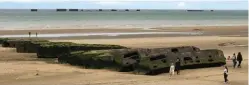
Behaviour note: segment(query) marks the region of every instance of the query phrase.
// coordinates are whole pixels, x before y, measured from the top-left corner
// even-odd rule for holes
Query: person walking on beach
[[[180,59],[178,57],[175,64],[175,69],[177,73],[178,76],[180,73]]]
[[[173,74],[174,76],[174,73],[175,67],[173,63],[172,63],[170,67],[170,72],[169,70],[170,74],[170,78]]]
[[[237,56],[238,66],[238,68],[241,68],[241,63],[243,59],[240,51]]]
[[[233,64],[233,68],[235,68],[237,63],[237,61],[235,53],[234,53],[232,57]]]
[[[228,55],[227,60],[230,60],[230,56],[229,57]]]
[[[31,37],[31,32],[29,32],[29,37]]]
[[[227,79],[228,75],[228,70],[227,66],[223,66],[225,67],[224,71],[223,75],[224,73],[224,83],[228,83],[228,77]]]
[[[36,36],[37,38],[38,34],[36,31]]]

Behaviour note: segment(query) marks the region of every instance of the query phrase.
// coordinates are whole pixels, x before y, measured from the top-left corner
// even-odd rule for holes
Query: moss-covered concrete
[[[37,42],[49,42],[47,40],[33,39],[32,38],[28,39],[9,39],[5,38],[8,40],[4,40],[2,43],[2,47],[8,47],[15,48],[17,44],[22,43],[24,43],[28,41]]]
[[[116,57],[112,55],[109,50],[93,50],[91,51],[80,51],[72,52],[69,54],[62,55],[58,58],[59,60],[59,62],[68,63],[73,65],[77,65],[84,66],[86,68],[106,68],[113,69],[117,70],[120,69],[121,66],[114,60],[112,58]]]
[[[0,42],[2,42],[3,47],[16,47],[17,52],[24,53],[37,53],[38,58],[58,58],[59,62],[64,63],[68,63],[74,65],[78,65],[83,66],[87,68],[105,68],[114,69],[120,71],[132,71],[137,74],[154,74],[157,72],[159,73],[168,72],[168,69],[171,63],[175,63],[177,58],[179,58],[181,63],[181,68],[195,68],[209,66],[217,66],[224,65],[226,62],[224,55],[222,51],[217,49],[212,49],[200,50],[199,48],[192,46],[168,47],[170,48],[129,48],[122,46],[116,45],[94,44],[78,44],[70,42],[50,42],[46,40],[30,39],[27,40],[23,39],[0,39]]]
[[[37,55],[39,58],[57,58],[59,55],[72,52],[75,51],[82,51],[99,50],[110,49],[114,49],[127,48],[125,47],[116,45],[112,45],[96,44],[79,44],[68,42],[48,42],[50,43],[45,43],[41,44],[38,48]]]
[[[44,40],[24,40],[22,41],[21,41],[17,43],[16,44],[16,51],[19,53],[36,53],[37,51],[38,46],[42,43],[47,43],[50,41]]]
[[[137,49],[121,49],[103,50],[81,51],[72,52],[66,55],[64,55],[59,57],[60,62],[71,63],[69,64],[78,65],[82,65],[86,67],[95,68],[114,68],[119,70],[120,71],[132,71],[137,74],[152,74],[168,72],[171,63],[175,63],[177,58],[179,58],[181,63],[181,67],[184,68],[197,68],[201,67],[210,66],[224,65],[225,62],[223,52],[220,50],[193,50],[187,51],[189,50],[184,50],[178,49],[183,52],[173,52],[172,53],[171,48],[160,48],[146,49],[141,48]],[[213,60],[211,63],[209,60],[209,55],[211,55]],[[115,66],[119,66],[120,67],[115,67]]]
[[[10,39],[6,38],[0,38],[0,44],[4,44],[2,43],[5,42]]]

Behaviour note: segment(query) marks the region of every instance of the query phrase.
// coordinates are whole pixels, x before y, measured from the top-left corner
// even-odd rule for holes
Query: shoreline
[[[37,38],[51,38],[66,37],[84,37],[99,36],[103,36],[107,37],[114,36],[112,37],[125,36],[140,35],[184,35],[188,36],[195,35],[201,35],[204,33],[200,32],[123,32],[107,33],[109,32],[105,33],[101,32],[103,33],[68,33],[52,34],[39,34],[39,37]],[[0,38],[7,38],[5,37],[10,38],[29,38],[29,35],[25,34],[21,35],[3,35],[1,36],[0,34]],[[32,38],[36,38],[36,35],[31,35]]]
[[[122,28],[118,29],[63,29],[57,30],[59,29],[39,30],[17,30],[9,31],[11,30],[5,31],[0,31],[0,37],[4,39],[4,36],[9,37],[7,36],[11,37],[15,36],[17,38],[19,37],[24,38],[28,38],[28,32],[31,32],[31,36],[32,38],[36,37],[35,33],[38,33],[38,38],[51,39],[107,39],[126,38],[134,38],[153,37],[172,37],[191,36],[231,36],[244,37],[248,37],[248,26],[217,26],[207,27],[203,26],[205,27],[182,27],[162,28],[151,28],[150,30],[140,29],[126,29]]]
[[[74,25],[77,27],[72,26],[70,29],[70,26],[65,26],[59,27],[57,26],[49,28],[38,28],[38,27],[36,28],[32,28],[34,27],[30,28],[31,27],[23,28],[6,28],[0,29],[0,31],[14,31],[12,30],[19,31],[35,30],[69,30],[67,29],[76,30],[92,29],[94,30],[95,29],[131,29],[146,30],[153,30],[155,28],[182,28],[197,27],[231,27],[244,26],[248,26],[248,24],[232,24],[234,25],[229,24],[227,25],[178,25],[174,26],[170,25],[159,26],[155,26],[149,27],[151,26],[141,27],[132,26],[130,27],[123,26],[111,27],[102,26],[96,27],[86,27],[82,26],[84,27],[78,25]]]
[[[163,27],[145,28],[121,28],[123,27],[117,28],[72,28],[52,29],[33,29],[17,30],[19,29],[11,30],[12,29],[5,30],[1,30],[0,28],[0,35],[9,34],[27,34],[28,31],[32,32],[45,33],[43,34],[48,33],[74,33],[81,32],[85,33],[92,32],[149,32],[154,31],[152,32],[164,30],[179,31],[198,31],[198,29],[205,30],[211,29],[214,30],[225,30],[223,29],[236,30],[241,29],[245,31],[249,30],[248,29],[248,25],[240,25],[238,26],[195,26],[187,27],[189,26],[172,27]],[[237,29],[234,29],[235,28]]]

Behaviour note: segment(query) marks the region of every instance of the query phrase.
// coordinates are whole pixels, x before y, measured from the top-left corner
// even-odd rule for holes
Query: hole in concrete
[[[208,59],[209,62],[215,61],[212,59]]]
[[[124,54],[124,58],[126,58],[131,57],[135,55],[139,55],[137,51],[133,51],[135,52],[129,52],[131,53]]]
[[[209,57],[208,61],[211,62],[215,60],[213,60],[211,55],[207,56]]]
[[[162,60],[163,63],[166,63],[166,60]]]
[[[193,63],[193,61],[191,57],[184,57],[184,62],[187,63]]]
[[[195,47],[192,48],[194,49],[192,50],[197,51]]]
[[[153,66],[153,68],[157,68],[157,66]]]
[[[140,64],[140,60],[136,60],[138,64],[139,62]]]
[[[200,63],[200,60],[196,60],[197,63]]]
[[[177,48],[173,48],[172,50],[171,48],[171,52],[175,52],[173,53],[179,52]]]
[[[166,58],[166,56],[164,55],[161,55],[157,56],[152,56],[152,58],[150,58],[150,62],[151,61],[162,59]]]
[[[130,58],[133,59],[139,59],[139,56],[138,55],[134,55]]]

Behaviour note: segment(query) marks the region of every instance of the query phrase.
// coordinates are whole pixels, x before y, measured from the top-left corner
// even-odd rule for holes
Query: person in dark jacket
[[[237,63],[237,61],[235,53],[234,53],[232,57],[233,64],[233,68],[235,68]]]
[[[175,70],[177,73],[178,76],[180,73],[180,67],[181,63],[180,65],[180,59],[178,57],[175,64]]]
[[[31,36],[31,32],[28,32],[29,36],[30,38]]]
[[[38,34],[36,31],[36,36],[37,38]]]
[[[238,66],[238,68],[241,68],[241,63],[243,59],[240,51],[237,56]]]

